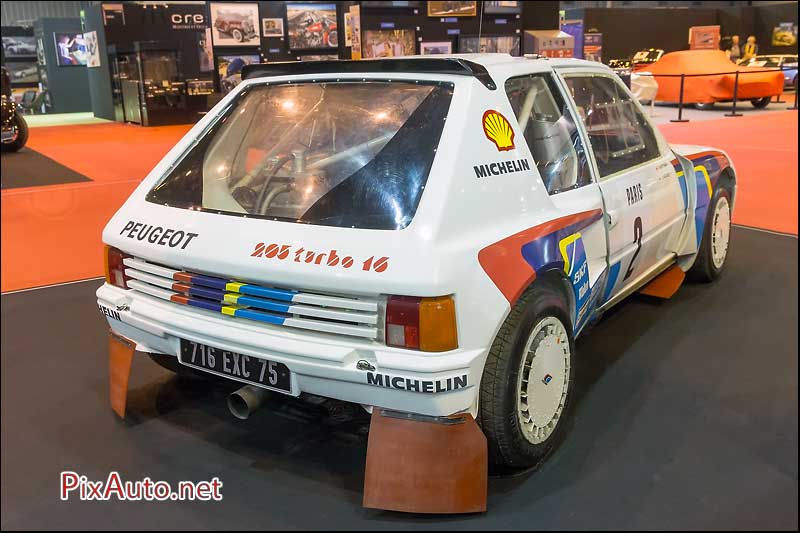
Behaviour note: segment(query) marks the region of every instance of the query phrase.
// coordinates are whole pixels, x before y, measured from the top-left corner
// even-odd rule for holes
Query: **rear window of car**
[[[241,93],[162,181],[147,194],[148,201],[174,207],[218,213],[328,226],[389,230],[404,229],[413,219],[430,171],[452,98],[452,83],[384,81],[290,83],[254,85]]]

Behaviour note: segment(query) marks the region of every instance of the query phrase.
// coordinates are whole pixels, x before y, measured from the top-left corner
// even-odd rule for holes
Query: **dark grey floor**
[[[23,147],[19,152],[3,152],[0,158],[0,188],[6,189],[72,183],[93,181],[87,177],[27,147]]]
[[[619,307],[579,342],[579,398],[572,430],[564,444],[538,472],[490,481],[489,512],[478,516],[430,517],[364,510],[360,505],[366,439],[364,419],[331,418],[282,402],[277,411],[263,410],[246,422],[233,419],[224,408],[224,391],[172,377],[142,356],[134,362],[129,422],[118,421],[108,407],[105,328],[94,302],[95,281],[2,296],[2,529],[19,528],[346,529],[510,529],[633,528],[798,529],[798,436],[797,239],[736,228],[728,268],[721,281],[711,286],[685,285],[671,301],[663,303],[637,296]],[[118,470],[125,479],[202,480],[218,476],[224,482],[222,503],[101,503],[61,502],[58,497],[58,475],[66,468],[98,481],[112,470]]]

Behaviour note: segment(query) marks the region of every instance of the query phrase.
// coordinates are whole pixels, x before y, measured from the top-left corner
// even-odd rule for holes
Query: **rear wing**
[[[484,66],[471,61],[459,58],[398,58],[396,59],[346,60],[303,62],[299,61],[252,64],[244,66],[242,72],[242,80],[264,77],[283,76],[291,75],[351,73],[409,73],[454,75],[474,77],[490,90],[496,89],[496,85]]]

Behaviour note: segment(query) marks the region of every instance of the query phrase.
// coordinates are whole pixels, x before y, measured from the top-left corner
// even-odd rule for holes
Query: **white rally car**
[[[655,286],[649,293],[674,292],[686,272],[713,281],[724,267],[737,179],[728,155],[716,149],[668,145],[612,70],[596,62],[483,54],[335,62],[250,65],[244,69],[243,81],[188,133],[143,181],[105,228],[107,276],[96,297],[112,331],[167,367],[207,372],[245,383],[245,411],[262,389],[317,396],[426,417],[471,413],[485,434],[491,463],[514,467],[534,465],[557,442],[572,400],[576,337],[605,311],[633,292]]]

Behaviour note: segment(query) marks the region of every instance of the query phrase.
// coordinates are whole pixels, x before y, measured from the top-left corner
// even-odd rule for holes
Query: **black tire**
[[[751,99],[750,101],[753,107],[757,109],[762,109],[766,107],[770,103],[771,97],[767,96],[759,99]]]
[[[9,143],[2,143],[2,151],[16,152],[26,145],[28,137],[28,126],[22,114],[18,111],[16,111],[14,121],[15,119],[17,130],[17,138],[13,141]]]
[[[235,40],[240,43],[244,41],[244,33],[239,29],[237,28],[232,30],[231,34],[234,40]]]
[[[715,102],[711,102],[709,103],[696,103],[695,102],[694,107],[699,110],[709,110],[714,108],[715,106]]]
[[[331,47],[338,47],[338,33],[335,29],[328,34],[328,46]]]
[[[537,283],[520,297],[501,327],[490,350],[483,373],[480,390],[478,420],[488,441],[489,463],[497,470],[519,470],[538,465],[552,451],[565,435],[572,402],[575,366],[573,332],[568,310],[569,306],[563,294],[548,283]],[[534,444],[524,436],[517,405],[518,395],[518,383],[523,355],[528,339],[537,325],[549,316],[559,320],[566,330],[570,354],[570,367],[566,381],[566,397],[562,411],[551,434],[541,443]]]
[[[147,353],[151,360],[163,368],[183,377],[208,381],[213,381],[216,377],[215,375],[196,370],[180,364],[177,357],[172,355],[157,353]]]
[[[701,282],[712,282],[719,278],[725,267],[725,259],[719,267],[715,264],[712,258],[713,254],[712,231],[716,208],[720,198],[724,197],[730,206],[731,199],[731,191],[729,186],[726,181],[721,181],[714,192],[708,207],[700,248],[694,264],[688,272],[690,279]]]

